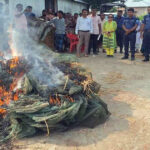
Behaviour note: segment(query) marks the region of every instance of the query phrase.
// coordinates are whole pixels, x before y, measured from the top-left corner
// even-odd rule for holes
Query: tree
[[[109,2],[119,1],[117,0],[83,0],[89,3],[90,5],[91,6],[97,8],[99,8],[101,4]]]

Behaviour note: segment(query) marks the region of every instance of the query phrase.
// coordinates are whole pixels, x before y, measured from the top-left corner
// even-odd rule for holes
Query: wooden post
[[[58,0],[54,0],[54,8],[55,10],[53,11],[57,12],[58,10]]]

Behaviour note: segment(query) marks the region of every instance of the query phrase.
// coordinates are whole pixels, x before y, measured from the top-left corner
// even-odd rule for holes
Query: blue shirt
[[[145,24],[145,30],[150,30],[150,14],[149,14],[145,16],[144,17],[144,21],[143,19],[142,23]]]
[[[132,17],[132,18],[127,17],[125,18],[124,19],[123,25],[128,29],[132,29],[134,26],[139,24],[139,22],[137,18],[136,17]]]
[[[54,18],[56,19],[51,19],[53,20],[49,21],[48,25],[53,24],[54,24],[54,25],[56,29],[55,33],[58,34],[65,34],[66,29],[65,24],[65,19],[63,18]]]
[[[115,22],[116,20],[117,26],[118,29],[122,29],[122,26],[124,22],[124,17],[115,17],[114,20]]]
[[[27,18],[28,19],[29,18],[33,18],[37,16],[33,13],[31,12],[26,12],[24,13]]]
[[[90,31],[88,32],[93,33],[93,26],[92,19],[88,17],[87,18],[79,17],[77,20],[76,30],[75,31],[77,35],[79,31]]]

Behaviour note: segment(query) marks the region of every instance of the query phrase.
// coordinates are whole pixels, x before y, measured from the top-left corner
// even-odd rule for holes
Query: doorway
[[[57,10],[57,0],[45,0],[45,9],[52,9],[55,13]]]

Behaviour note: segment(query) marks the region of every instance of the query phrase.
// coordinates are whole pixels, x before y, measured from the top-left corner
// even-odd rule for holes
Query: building
[[[137,14],[137,16],[145,15],[147,12],[147,7],[150,6],[150,0],[127,0],[126,5],[128,8],[134,8]]]
[[[0,2],[7,3],[7,6],[8,4],[10,14],[12,14],[15,9],[16,4],[20,3],[23,4],[24,8],[29,5],[33,7],[33,12],[38,16],[40,16],[43,9],[47,9],[51,8],[52,9],[56,12],[57,10],[61,10],[65,12],[75,13],[76,12],[82,12],[80,11],[84,8],[87,8],[88,6],[88,4],[82,0],[0,0]]]

